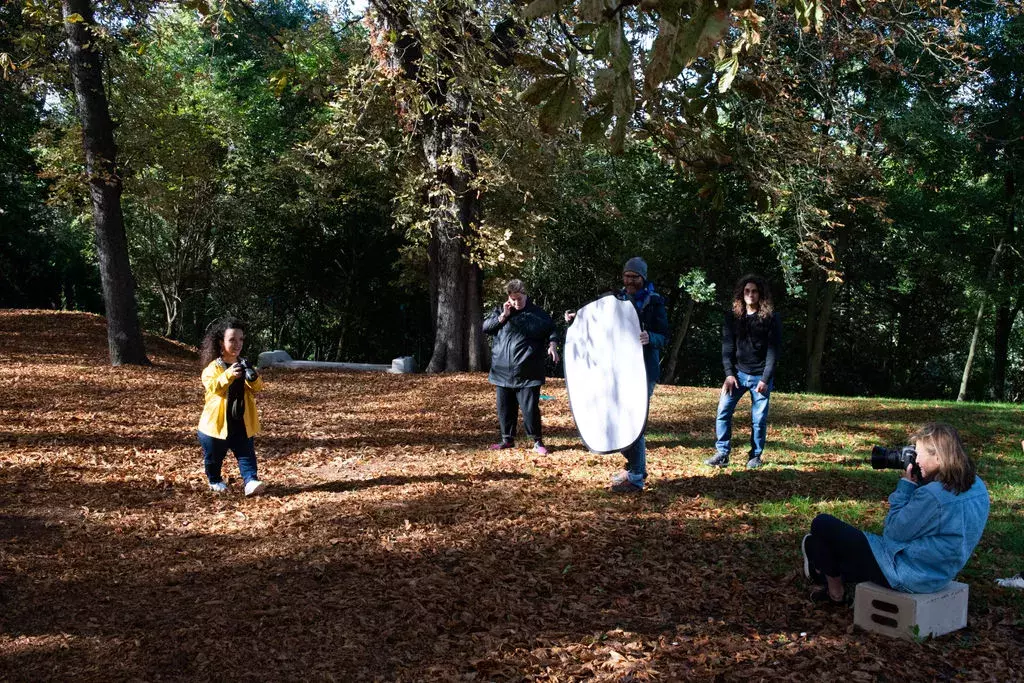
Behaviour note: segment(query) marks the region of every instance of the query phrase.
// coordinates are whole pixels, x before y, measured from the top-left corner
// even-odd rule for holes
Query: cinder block
[[[890,590],[870,582],[857,584],[854,605],[854,623],[864,629],[895,637],[912,640],[929,636],[940,636],[957,630],[966,626],[969,588],[967,584],[952,581],[945,589],[934,593],[913,594]]]

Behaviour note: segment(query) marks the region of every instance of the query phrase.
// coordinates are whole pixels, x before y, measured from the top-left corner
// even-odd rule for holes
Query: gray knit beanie
[[[631,257],[625,264],[623,268],[623,272],[629,271],[634,272],[640,275],[646,284],[648,278],[647,274],[648,268],[646,263],[641,257]]]

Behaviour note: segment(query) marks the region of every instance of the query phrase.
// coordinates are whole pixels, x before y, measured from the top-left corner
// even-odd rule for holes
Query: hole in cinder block
[[[894,619],[876,614],[871,614],[871,620],[879,624],[889,627],[894,628],[898,626],[898,622]]]
[[[899,612],[899,608],[897,605],[877,599],[872,601],[872,606],[882,611],[890,613],[895,614]]]

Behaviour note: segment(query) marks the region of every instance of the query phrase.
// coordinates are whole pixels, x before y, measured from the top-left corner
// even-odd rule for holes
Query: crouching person
[[[889,499],[890,506],[881,535],[863,532],[827,514],[817,515],[802,543],[805,576],[819,586],[811,594],[812,601],[828,603],[850,602],[843,585],[871,581],[884,587],[910,593],[927,593],[939,591],[951,582],[966,564],[981,537],[989,512],[989,495],[983,482],[976,474],[975,465],[967,455],[958,433],[951,425],[930,422],[910,438],[915,448],[918,471],[910,463]]]

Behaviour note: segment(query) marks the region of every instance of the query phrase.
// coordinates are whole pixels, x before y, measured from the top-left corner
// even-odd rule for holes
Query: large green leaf
[[[596,113],[588,117],[584,122],[581,133],[581,138],[584,143],[591,144],[595,144],[605,138],[606,132],[611,120],[611,113],[609,107],[605,107]]]
[[[566,78],[544,105],[541,110],[539,117],[539,123],[542,129],[549,132],[554,132],[564,125],[578,119],[582,113],[582,100],[580,94],[571,79]]]
[[[525,53],[520,53],[515,56],[515,63],[532,74],[537,76],[548,75],[557,75],[566,73],[565,69],[559,64],[537,56]]]
[[[714,45],[720,41],[730,22],[728,13],[717,8],[714,3],[707,0],[702,0],[700,6],[683,28],[682,35],[677,42],[678,58],[684,68],[693,62],[696,58],[708,53]]]
[[[659,22],[658,33],[652,48],[645,73],[645,87],[648,94],[653,93],[661,83],[670,77],[670,71],[676,55],[676,45],[679,34],[677,23],[678,17],[670,18],[663,15]]]
[[[719,74],[718,81],[718,92],[723,93],[727,91],[738,72],[739,66],[738,56],[732,55],[718,62],[715,67],[715,71]]]
[[[590,22],[599,23],[606,20],[605,12],[611,10],[614,6],[610,0],[581,0],[578,5],[577,14],[580,19],[585,22]]]
[[[534,19],[545,16],[552,15],[559,10],[559,0],[533,0],[523,11],[523,16],[527,19]]]
[[[569,80],[565,75],[537,79],[532,83],[530,87],[519,96],[520,100],[531,105],[537,105],[551,97],[561,86]]]

